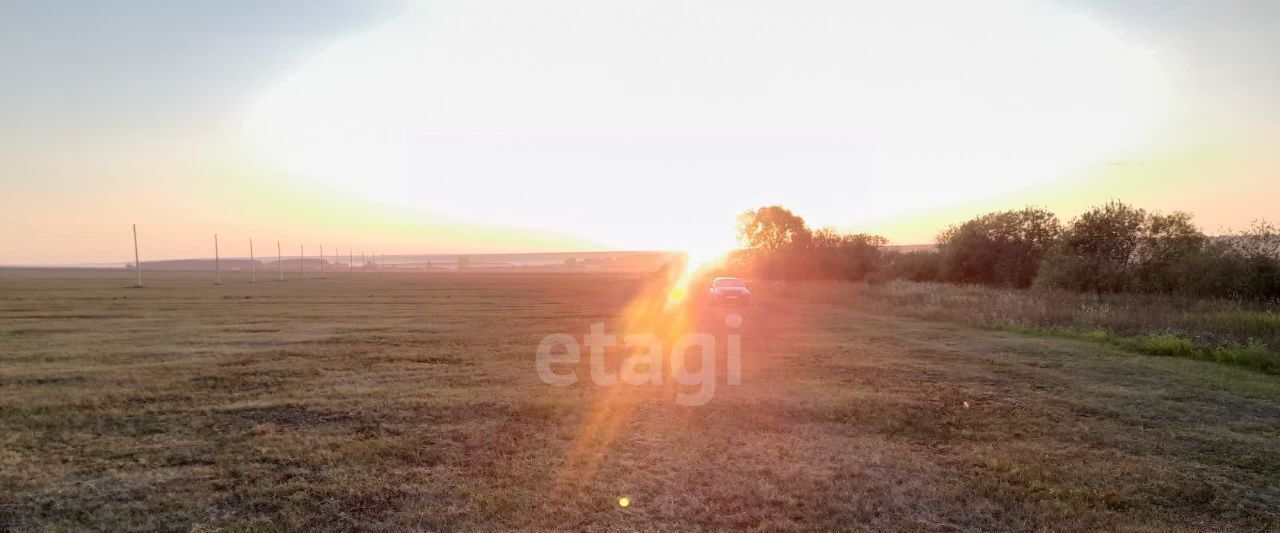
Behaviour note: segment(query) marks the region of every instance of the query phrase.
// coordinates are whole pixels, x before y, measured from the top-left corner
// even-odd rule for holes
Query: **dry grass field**
[[[595,321],[617,330],[624,309],[644,283],[639,275],[409,274],[249,283],[237,277],[215,287],[205,275],[151,273],[147,288],[131,290],[127,272],[0,271],[0,530],[342,531],[567,530],[764,530],[977,531],[1004,530],[1265,531],[1280,527],[1280,377],[1195,359],[1144,356],[1093,342],[1021,335],[903,316],[864,302],[856,286],[824,282],[756,286],[754,306],[743,313],[743,384],[718,386],[713,401],[697,408],[674,404],[674,385],[597,387],[588,378],[566,388],[544,385],[534,369],[535,347],[549,333],[584,335]],[[691,305],[692,328],[724,337],[723,312]]]

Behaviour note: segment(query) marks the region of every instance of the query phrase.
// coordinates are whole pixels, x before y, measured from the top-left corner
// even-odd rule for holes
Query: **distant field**
[[[390,256],[372,253],[329,250],[322,259],[317,248],[297,250],[309,254],[300,258],[291,246],[287,255],[277,255],[261,248],[257,257],[251,258],[248,250],[234,246],[224,249],[220,260],[213,257],[141,261],[143,273],[212,272],[219,268],[229,278],[249,279],[251,270],[256,270],[261,279],[275,279],[275,274],[282,269],[289,278],[304,271],[309,275],[318,275],[322,269],[330,274],[353,272],[365,273],[420,272],[457,270],[463,260],[468,270],[494,270],[505,271],[517,269],[527,272],[568,269],[607,272],[649,272],[670,261],[675,254],[661,251],[556,252],[542,253],[421,254],[394,254]],[[63,269],[132,270],[133,263],[123,264],[98,264],[63,267]]]
[[[0,271],[0,530],[549,530],[860,530],[954,531],[1009,530],[1259,531],[1280,529],[1280,376],[1187,358],[1150,357],[1095,342],[1025,335],[906,316],[856,286],[832,282],[754,285],[754,306],[743,314],[743,384],[719,386],[712,402],[699,408],[673,405],[673,387],[598,387],[585,379],[562,389],[542,384],[534,368],[534,350],[542,336],[560,331],[581,337],[595,321],[618,330],[623,309],[647,281],[645,275],[418,273],[213,285],[206,274],[153,273],[145,289],[130,289],[127,271]],[[687,310],[695,330],[724,335],[724,312],[692,304]]]

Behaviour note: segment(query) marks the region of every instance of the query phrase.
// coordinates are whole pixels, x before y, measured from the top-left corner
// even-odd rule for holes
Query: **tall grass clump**
[[[1280,374],[1280,354],[1276,353],[1260,342],[1252,341],[1243,345],[1216,349],[1213,354],[1215,361],[1248,368],[1270,374]]]
[[[1269,373],[1280,373],[1280,315],[1269,304],[1240,300],[1209,299],[1159,294],[1087,294],[1058,290],[1024,290],[941,283],[897,280],[881,285],[860,285],[856,295],[864,304],[885,312],[935,320],[948,320],[1027,334],[1064,337],[1104,343],[1151,355],[1192,358],[1234,365]]]
[[[1198,358],[1204,353],[1205,349],[1197,345],[1187,338],[1174,334],[1165,333],[1129,339],[1126,344],[1138,351],[1152,355],[1179,357]]]

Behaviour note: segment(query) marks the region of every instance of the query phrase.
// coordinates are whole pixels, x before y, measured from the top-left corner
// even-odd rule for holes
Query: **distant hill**
[[[902,253],[919,252],[928,252],[937,251],[937,244],[916,244],[912,245],[889,245],[880,248],[887,251],[893,251]]]

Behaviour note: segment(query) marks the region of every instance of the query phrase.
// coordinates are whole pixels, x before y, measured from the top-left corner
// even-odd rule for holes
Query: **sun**
[[[681,271],[672,284],[668,296],[668,305],[677,305],[685,303],[692,292],[691,285],[709,270],[723,266],[733,247],[704,247],[682,252]]]

